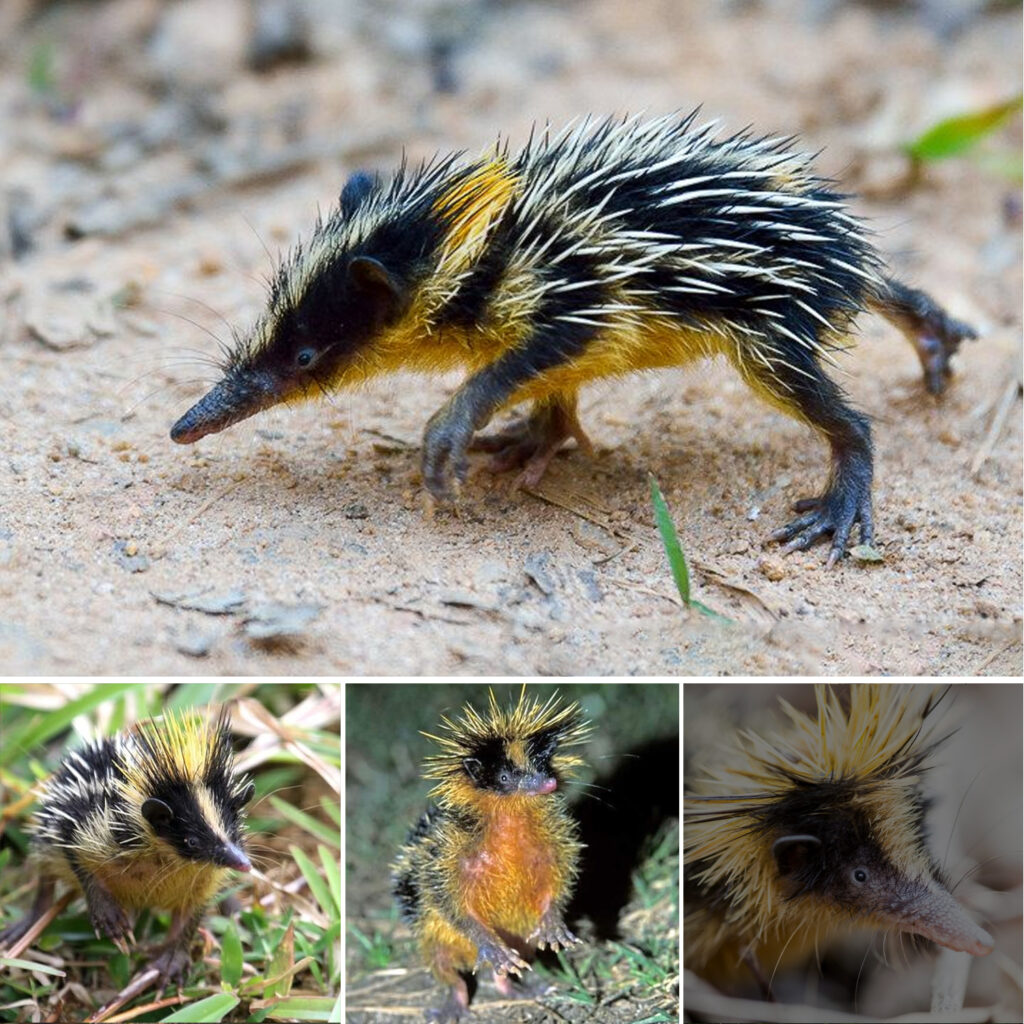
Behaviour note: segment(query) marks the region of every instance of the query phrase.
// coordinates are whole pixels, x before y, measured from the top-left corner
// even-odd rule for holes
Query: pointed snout
[[[252,865],[245,853],[238,845],[230,842],[224,842],[218,853],[218,862],[224,866],[239,871],[247,873],[252,870]]]
[[[521,791],[533,795],[544,795],[553,792],[557,789],[557,779],[553,776],[540,772],[526,774],[519,783]]]
[[[274,378],[267,373],[238,371],[229,375],[219,382],[175,423],[170,434],[172,440],[180,444],[192,443],[209,434],[218,432],[265,409],[280,400],[279,388],[275,386]]]
[[[994,940],[989,933],[974,922],[952,896],[938,883],[912,883],[908,899],[895,909],[881,914],[889,923],[904,931],[919,934],[947,948],[981,957],[994,949]]]

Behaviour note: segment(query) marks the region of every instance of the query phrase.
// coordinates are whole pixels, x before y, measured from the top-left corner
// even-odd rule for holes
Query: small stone
[[[201,658],[208,656],[216,639],[212,633],[208,634],[195,629],[188,629],[183,635],[176,640],[174,646],[177,651],[190,657]]]
[[[370,515],[368,507],[363,503],[358,501],[354,501],[342,507],[342,513],[347,519],[354,520],[361,520],[368,519]]]
[[[308,603],[291,605],[281,602],[269,601],[250,609],[244,618],[244,632],[249,639],[265,643],[299,636],[305,632],[306,627],[318,617],[323,609],[320,604]]]
[[[150,567],[150,560],[146,555],[138,553],[132,542],[116,541],[114,545],[114,557],[120,567],[131,573],[139,573],[147,571]],[[129,551],[129,544],[133,544],[133,551]]]
[[[851,548],[849,552],[850,557],[855,561],[864,564],[879,564],[883,562],[884,558],[883,554],[871,545],[863,544],[859,544]]]
[[[763,576],[770,581],[777,582],[782,580],[787,577],[788,573],[784,560],[780,556],[767,555],[761,557],[758,562],[758,569]]]
[[[245,592],[240,589],[232,589],[220,594],[208,594],[202,590],[173,594],[160,594],[153,592],[152,595],[158,603],[186,610],[196,611],[210,615],[226,615],[241,611],[247,600]]]
[[[549,552],[534,552],[527,556],[524,562],[524,571],[530,580],[548,597],[556,591],[556,582],[551,573],[551,556]]]

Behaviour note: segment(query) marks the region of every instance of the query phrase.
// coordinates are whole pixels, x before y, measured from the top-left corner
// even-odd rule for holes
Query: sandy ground
[[[1020,152],[1019,118],[994,137],[982,156],[936,163],[911,182],[899,146],[944,117],[992,105],[1020,91],[1022,19],[1016,6],[666,2],[311,4],[296,60],[258,72],[246,48],[258,37],[240,0],[34,4],[21,0],[0,14],[0,164],[7,225],[0,247],[0,345],[7,369],[0,394],[0,666],[8,673],[694,674],[1019,674],[1021,670],[1021,212],[1019,184],[999,166]],[[940,402],[924,395],[914,352],[888,324],[865,317],[859,347],[842,357],[844,386],[875,422],[877,539],[884,563],[825,570],[823,549],[782,559],[765,541],[796,499],[820,487],[828,457],[811,431],[755,401],[728,366],[712,365],[611,382],[584,393],[582,417],[599,449],[594,460],[575,450],[557,459],[536,494],[509,494],[509,480],[474,468],[460,511],[428,514],[417,475],[421,429],[457,381],[395,378],[321,404],[274,411],[186,449],[170,443],[168,427],[216,376],[216,347],[260,312],[271,261],[333,203],[345,174],[448,148],[482,149],[501,131],[522,143],[532,122],[592,113],[687,110],[698,103],[729,126],[799,134],[870,220],[897,273],[929,291],[983,334],[956,359],[956,380]],[[693,567],[697,596],[735,622],[721,626],[680,609],[650,511],[647,473],[659,478]]]

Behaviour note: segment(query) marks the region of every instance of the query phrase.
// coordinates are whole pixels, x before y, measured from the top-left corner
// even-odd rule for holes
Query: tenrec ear
[[[240,808],[248,804],[253,798],[255,791],[255,785],[251,780],[243,791],[237,797],[234,801],[235,805]]]
[[[350,282],[369,306],[369,310],[381,324],[391,324],[400,317],[405,305],[405,290],[380,261],[370,256],[354,256],[349,263],[348,274]]]
[[[790,878],[819,859],[821,855],[821,842],[816,836],[804,834],[781,837],[773,843],[772,853],[781,877]]]
[[[340,195],[340,204],[341,212],[345,217],[350,217],[355,213],[372,190],[374,185],[374,179],[367,173],[360,171],[353,174],[346,182]]]
[[[141,814],[154,829],[168,826],[174,817],[173,813],[169,805],[157,798],[148,798],[141,804]]]

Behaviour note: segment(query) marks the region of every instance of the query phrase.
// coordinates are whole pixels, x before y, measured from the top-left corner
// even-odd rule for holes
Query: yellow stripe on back
[[[482,247],[490,227],[499,218],[514,195],[518,180],[502,159],[493,159],[460,180],[434,202],[434,212],[449,226],[438,267],[448,271],[459,272],[473,261]]]

